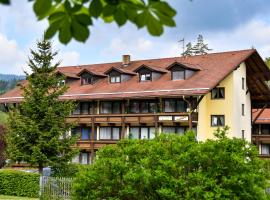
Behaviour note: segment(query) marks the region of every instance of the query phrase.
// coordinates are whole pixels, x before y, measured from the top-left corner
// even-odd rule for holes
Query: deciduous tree
[[[185,136],[169,135],[162,135],[152,140],[136,140],[132,139],[122,141],[115,145],[107,146],[98,151],[98,157],[95,163],[77,174],[74,185],[74,199],[84,200],[88,199],[147,200],[163,200],[198,199],[202,200],[217,199],[243,199],[241,200],[268,199],[264,191],[266,187],[267,179],[266,173],[263,167],[263,161],[258,158],[258,153],[256,149],[253,145],[242,139],[230,139],[226,137],[225,130],[218,130],[215,134],[217,138],[213,140],[208,140],[204,142],[197,142],[193,133],[187,132]]]
[[[128,22],[135,24],[139,28],[146,27],[149,33],[154,36],[158,36],[162,34],[164,30],[164,26],[174,27],[175,25],[174,16],[176,15],[176,11],[164,0],[27,0],[29,1],[33,1],[33,9],[39,21],[40,20],[48,19],[49,23],[45,36],[48,39],[53,37],[57,32],[59,37],[60,42],[65,44],[69,43],[72,38],[81,42],[85,42],[90,34],[90,28],[93,24],[93,19],[101,19],[107,23],[115,22],[120,27],[124,25]],[[0,0],[0,3],[5,4],[10,4],[10,0]]]

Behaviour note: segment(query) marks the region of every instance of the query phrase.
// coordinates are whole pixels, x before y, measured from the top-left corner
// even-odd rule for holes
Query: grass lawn
[[[34,198],[24,197],[10,196],[0,195],[0,200],[38,200],[38,198]]]

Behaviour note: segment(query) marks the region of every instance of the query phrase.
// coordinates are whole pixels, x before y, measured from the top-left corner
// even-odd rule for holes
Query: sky
[[[73,41],[67,45],[63,45],[59,43],[57,37],[53,37],[53,48],[59,52],[56,59],[61,61],[62,66],[78,65],[109,62],[120,61],[123,54],[131,54],[131,60],[167,57],[178,56],[182,53],[182,49],[181,45],[178,41],[183,38],[188,42],[195,42],[198,35],[202,34],[206,42],[213,51],[216,52],[256,48],[263,58],[270,57],[270,0],[169,0],[169,2],[177,11],[177,15],[175,18],[177,26],[173,28],[165,28],[164,34],[159,37],[154,37],[149,35],[145,28],[138,30],[135,25],[129,23],[120,28],[114,23],[110,24],[106,24],[101,20],[94,20],[94,25],[91,29],[90,38],[84,43]],[[0,73],[11,74],[22,74],[30,69],[27,65],[28,56],[30,55],[30,48],[35,48],[36,41],[41,38],[47,26],[47,21],[37,21],[32,9],[32,4],[25,0],[11,0],[12,6],[6,6],[0,5]]]

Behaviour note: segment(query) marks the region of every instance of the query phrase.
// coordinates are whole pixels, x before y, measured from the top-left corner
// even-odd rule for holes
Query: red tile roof
[[[266,109],[264,109],[264,110],[260,115],[255,122],[257,124],[270,124],[270,109],[268,108]],[[262,109],[253,109],[252,112],[252,121],[257,117],[261,110]]]
[[[104,73],[104,74],[108,74],[112,71],[114,70],[119,72],[119,73],[131,75],[135,75],[137,74],[133,72],[123,68],[126,68],[122,66],[119,67],[112,67],[108,70],[105,72]]]
[[[252,49],[248,50],[234,51],[229,52],[213,53],[206,55],[186,57],[178,57],[154,59],[131,61],[129,65],[121,68],[123,70],[127,70],[131,72],[143,65],[150,66],[166,71],[167,67],[174,63],[181,63],[194,69],[199,69],[193,76],[186,80],[182,80],[172,81],[170,72],[162,74],[160,78],[151,82],[139,82],[138,76],[134,76],[126,82],[111,84],[108,80],[108,78],[101,78],[99,81],[92,85],[81,85],[80,80],[74,81],[70,83],[70,87],[66,94],[61,97],[63,99],[99,99],[134,98],[156,97],[165,96],[199,95],[206,94],[235,69],[236,69],[238,65],[254,54],[257,54],[256,50]],[[114,63],[95,64],[87,65],[62,67],[57,69],[61,72],[66,73],[78,74],[83,70],[87,70],[95,74],[103,74],[114,66],[122,66],[122,62],[116,62]],[[0,96],[0,102],[10,102],[13,100],[19,100],[16,98],[21,96],[19,87],[18,87]],[[265,65],[264,64],[261,58],[260,64]]]

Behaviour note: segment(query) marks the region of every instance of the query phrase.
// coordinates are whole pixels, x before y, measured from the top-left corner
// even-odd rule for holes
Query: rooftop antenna
[[[179,44],[182,43],[182,55],[185,51],[185,38],[182,39],[178,41]]]

